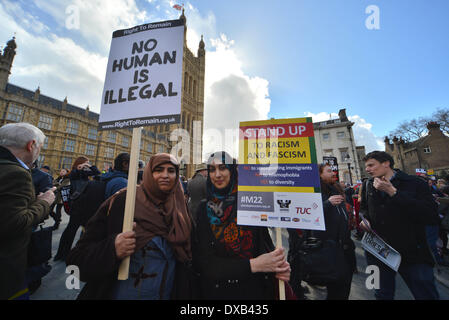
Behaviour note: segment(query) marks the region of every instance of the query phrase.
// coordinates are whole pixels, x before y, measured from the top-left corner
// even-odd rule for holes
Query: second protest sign
[[[240,123],[239,174],[238,201],[238,225],[244,225],[314,230],[325,230],[319,174],[316,153],[312,118],[297,118],[295,119],[285,119],[245,122]]]

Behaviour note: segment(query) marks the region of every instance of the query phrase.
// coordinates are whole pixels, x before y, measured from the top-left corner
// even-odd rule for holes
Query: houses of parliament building
[[[39,166],[48,165],[55,174],[62,168],[70,169],[75,159],[80,156],[87,156],[92,164],[96,165],[101,170],[106,170],[112,166],[114,158],[122,152],[130,152],[131,147],[132,129],[124,129],[109,131],[98,131],[99,114],[70,104],[67,97],[63,101],[41,94],[39,87],[33,91],[8,82],[8,78],[11,73],[14,58],[18,47],[14,37],[7,44],[0,56],[0,126],[13,122],[25,122],[35,125],[45,133],[46,139],[39,158]],[[153,154],[164,152],[170,153],[174,145],[179,143],[169,141],[169,137],[172,130],[180,128],[185,129],[190,135],[190,160],[188,164],[181,160],[181,174],[187,177],[191,177],[195,170],[193,150],[202,154],[202,137],[204,101],[205,55],[205,45],[203,39],[201,39],[196,57],[188,48],[184,36],[183,77],[181,116],[181,123],[173,125],[160,125],[143,128],[140,149],[140,159],[147,163]],[[194,121],[201,124],[201,133],[193,135]],[[183,12],[180,18],[186,23],[186,19]]]

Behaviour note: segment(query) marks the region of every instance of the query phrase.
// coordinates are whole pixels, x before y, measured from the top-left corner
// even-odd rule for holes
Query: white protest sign
[[[142,127],[152,125],[179,123],[181,110],[182,78],[184,37],[184,23],[180,20],[162,22],[142,25],[126,30],[119,30],[113,33],[102,100],[99,122],[100,130],[105,130]]]

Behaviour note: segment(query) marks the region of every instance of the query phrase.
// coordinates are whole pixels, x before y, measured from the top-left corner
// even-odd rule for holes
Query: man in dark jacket
[[[109,171],[101,176],[101,180],[107,182],[106,187],[104,199],[107,199],[118,191],[122,189],[127,187],[128,172],[129,168],[130,157],[129,153],[120,153],[114,161],[114,169],[109,169]]]
[[[33,184],[35,188],[35,192],[37,196],[39,194],[45,192],[53,187],[53,179],[51,175],[39,169],[37,161],[35,161],[32,168],[31,172]]]
[[[437,206],[426,183],[417,177],[408,175],[394,168],[394,160],[387,152],[375,151],[366,155],[364,159],[367,173],[371,175],[362,198],[360,211],[367,222],[362,222],[361,227],[367,231],[374,231],[385,241],[401,254],[401,264],[398,271],[411,291],[415,299],[440,299],[436,287],[433,273],[434,259],[426,239],[425,226],[433,223],[438,219]],[[396,272],[367,252],[366,253],[368,265],[378,265],[380,273],[380,287],[375,294],[376,298],[390,300],[394,299]]]
[[[27,265],[27,254],[32,228],[45,219],[48,215],[50,206],[55,199],[54,188],[36,197],[30,171],[31,164],[37,159],[46,136],[37,128],[27,123],[6,124],[0,128],[0,300],[9,299],[25,299],[29,296],[25,277]]]

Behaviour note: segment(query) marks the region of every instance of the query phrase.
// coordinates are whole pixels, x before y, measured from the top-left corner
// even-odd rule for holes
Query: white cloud
[[[384,151],[385,147],[382,138],[376,136],[372,131],[372,125],[358,115],[348,116],[348,119],[353,122],[354,122],[353,129],[354,138],[357,146],[365,146],[366,153],[376,150]],[[306,112],[305,115],[307,117],[312,117],[313,122],[318,122],[335,119],[338,119],[338,114],[334,113],[328,114],[330,113],[323,112],[316,114],[310,112]]]
[[[17,31],[17,54],[10,79],[12,83],[33,90],[39,85],[43,94],[62,100],[67,95],[70,103],[83,107],[89,105],[94,112],[100,112],[100,102],[112,31],[151,21],[177,19],[181,13],[172,8],[173,1],[163,0],[147,0],[156,9],[147,12],[138,6],[136,0],[34,0],[34,5],[52,18],[56,24],[51,29],[39,19],[28,14],[25,5],[21,2],[16,3],[6,0],[0,4],[0,17],[3,27],[0,31],[0,39],[8,40]],[[218,129],[224,140],[208,142],[207,132],[205,131],[204,153],[225,149],[237,156],[235,140],[224,141],[226,129],[238,130],[239,121],[260,120],[266,119],[270,110],[269,83],[266,79],[244,73],[241,60],[236,53],[237,43],[216,30],[216,18],[213,12],[202,13],[189,2],[185,6],[187,21],[187,45],[195,55],[202,34],[206,45],[205,104],[205,130]],[[70,6],[74,6],[79,10],[80,24],[78,30],[67,30],[66,25],[67,16],[66,9]],[[40,26],[31,33],[24,21]]]
[[[12,74],[9,79],[11,83],[33,90],[40,86],[43,94],[62,100],[67,95],[70,103],[82,106],[93,105],[97,106],[99,111],[100,96],[103,88],[104,75],[106,70],[107,58],[95,53],[89,52],[69,38],[59,37],[52,33],[41,34],[37,35],[32,34],[12,17],[10,12],[6,12],[5,8],[0,3],[0,20],[6,23],[0,32],[1,39],[8,39],[16,31],[17,53],[12,70]]]
[[[66,9],[70,6],[78,10],[80,19],[79,32],[86,41],[92,46],[104,54],[108,54],[112,33],[115,30],[132,27],[138,24],[143,24],[147,18],[147,12],[138,8],[135,0],[38,0],[34,0],[37,6],[48,13],[53,17],[60,27],[64,28],[69,15],[66,13]]]

